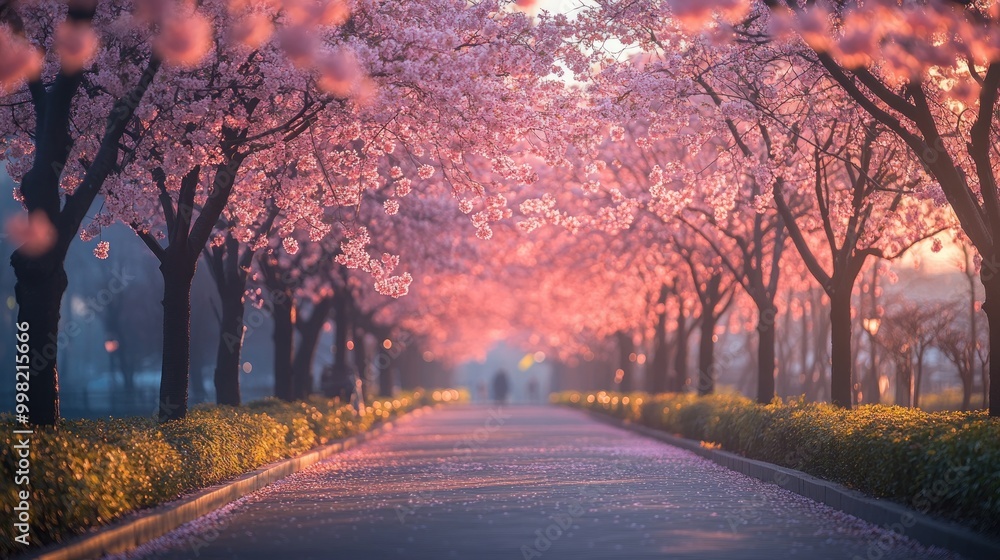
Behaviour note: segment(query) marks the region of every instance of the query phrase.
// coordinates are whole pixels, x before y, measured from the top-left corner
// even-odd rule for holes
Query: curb
[[[54,545],[17,557],[24,559],[51,560],[71,560],[97,558],[110,554],[122,553],[155,539],[175,529],[296,472],[300,471],[334,455],[352,448],[363,442],[377,437],[390,430],[400,422],[421,416],[436,407],[423,406],[391,420],[380,423],[369,431],[337,441],[301,455],[270,464],[245,474],[233,480],[197,491],[193,495],[160,505],[100,529],[95,532],[75,537],[62,544]]]
[[[640,434],[692,452],[723,467],[778,486],[926,545],[944,548],[973,559],[1000,559],[1000,541],[994,540],[956,523],[935,518],[892,501],[874,498],[838,484],[818,478],[800,471],[745,457],[726,451],[703,447],[699,441],[688,439],[588,410],[574,409],[604,423]],[[884,551],[880,544],[876,544],[876,552],[880,557]]]

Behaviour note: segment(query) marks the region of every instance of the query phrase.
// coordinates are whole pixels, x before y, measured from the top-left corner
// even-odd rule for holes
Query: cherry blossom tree
[[[17,278],[18,321],[28,324],[30,363],[30,421],[34,424],[55,424],[59,419],[58,380],[57,371],[59,304],[68,282],[64,265],[67,249],[107,178],[121,169],[120,146],[135,131],[134,114],[162,65],[162,58],[149,49],[148,41],[160,19],[149,13],[137,13],[129,25],[111,25],[117,20],[129,17],[130,2],[71,2],[67,5],[55,1],[30,3],[3,2],[0,6],[0,43],[5,57],[0,69],[0,93],[5,110],[0,118],[0,142],[12,177],[20,183],[16,193],[29,215],[19,233],[21,245],[10,260]]]
[[[996,186],[996,163],[992,148],[995,137],[994,115],[1000,91],[1000,53],[992,40],[1000,20],[993,3],[932,0],[902,4],[888,1],[845,2],[830,4],[769,1],[763,6],[722,1],[702,3],[679,0],[669,3],[674,15],[691,29],[721,29],[713,20],[717,7],[729,24],[749,15],[760,19],[768,10],[774,23],[771,35],[794,35],[814,53],[814,59],[836,84],[872,118],[898,138],[936,181],[964,230],[982,258],[980,278],[987,292],[983,308],[990,322],[991,351],[1000,347],[1000,280],[996,237],[1000,216],[1000,191]],[[1000,360],[990,360],[990,414],[1000,416]]]

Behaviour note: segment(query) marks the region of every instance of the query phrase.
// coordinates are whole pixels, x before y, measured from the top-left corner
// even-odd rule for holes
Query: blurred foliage
[[[457,390],[413,391],[390,398],[376,398],[366,403],[365,414],[359,416],[354,407],[317,396],[305,402],[285,402],[274,399],[253,402],[243,407],[197,406],[183,419],[159,425],[153,417],[64,421],[55,429],[38,429],[30,436],[31,540],[33,544],[57,542],[137,510],[167,502],[179,496],[243,474],[278,460],[294,456],[313,448],[366,431],[375,424],[424,405],[468,401],[468,394]],[[0,499],[6,504],[17,504],[17,492],[24,487],[15,486],[16,466],[14,430],[20,428],[9,415],[0,415],[4,441],[0,453]],[[24,549],[15,540],[13,521],[0,526],[0,555],[7,557]]]
[[[903,503],[921,512],[954,520],[991,535],[1000,535],[1000,420],[987,417],[986,411],[960,412],[926,412],[918,409],[881,405],[867,405],[851,410],[793,399],[762,405],[739,395],[712,395],[700,397],[693,394],[595,393],[564,392],[551,396],[554,403],[592,410],[674,434],[701,441],[744,456],[803,471],[874,496]]]

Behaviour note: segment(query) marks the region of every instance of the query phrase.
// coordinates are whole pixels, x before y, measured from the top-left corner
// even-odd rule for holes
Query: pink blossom
[[[384,203],[384,209],[386,214],[391,216],[397,214],[399,210],[399,201],[394,199],[387,199]]]
[[[93,251],[94,256],[99,259],[104,260],[108,258],[109,254],[109,249],[110,245],[108,241],[100,241],[98,243]]]

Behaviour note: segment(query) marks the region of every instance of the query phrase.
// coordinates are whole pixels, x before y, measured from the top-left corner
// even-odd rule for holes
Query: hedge
[[[552,395],[553,402],[596,411],[712,445],[751,458],[793,468],[874,496],[894,500],[926,513],[956,521],[994,536],[1000,536],[1000,420],[988,417],[985,411],[928,413],[917,409],[871,404],[851,410],[794,399],[763,405],[737,395],[650,394],[582,393],[568,392]]]
[[[57,428],[39,428],[30,437],[31,545],[55,543],[140,509],[162,504],[185,494],[238,476],[274,461],[298,455],[312,448],[368,430],[373,424],[427,404],[467,400],[467,393],[451,390],[417,391],[389,399],[372,400],[363,416],[338,401],[319,398],[289,403],[271,399],[254,402],[243,407],[197,406],[182,420],[159,424],[152,416],[120,419],[63,421]],[[0,415],[4,443],[0,451],[0,497],[11,515],[19,488],[15,484],[14,430],[19,428],[9,415]],[[24,551],[24,546],[14,541],[13,515],[0,528],[0,557]]]

